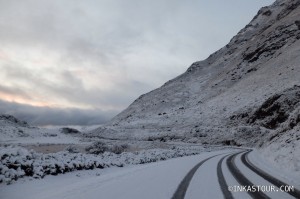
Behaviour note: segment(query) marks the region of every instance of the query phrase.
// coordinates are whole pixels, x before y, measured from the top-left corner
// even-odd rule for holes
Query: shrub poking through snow
[[[87,153],[94,154],[100,154],[106,152],[104,151],[108,151],[108,147],[104,142],[98,141],[96,142],[95,142],[91,145],[87,147],[85,148],[87,149],[85,149]]]
[[[109,146],[105,143],[100,141],[96,141],[98,142],[95,142],[91,145],[85,148],[86,152],[90,154],[101,154],[107,151],[107,152],[111,152],[116,154],[120,154],[126,151],[129,147],[129,145],[127,144],[116,144],[112,146]]]
[[[79,153],[79,149],[75,146],[73,145],[69,145],[68,148],[67,146],[65,150],[71,153]]]
[[[118,154],[120,154],[126,151],[126,149],[130,148],[128,147],[130,146],[126,144],[122,144],[120,145],[116,145],[112,146],[109,150],[110,151],[113,153]]]

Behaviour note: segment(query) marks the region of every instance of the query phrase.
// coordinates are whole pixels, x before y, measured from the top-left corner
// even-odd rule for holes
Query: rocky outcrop
[[[300,116],[297,112],[300,108],[300,86],[296,86],[277,93],[269,98],[258,108],[251,112],[254,109],[249,109],[248,111],[237,114],[230,117],[231,121],[232,119],[241,123],[241,121],[250,125],[258,125],[264,127],[268,129],[278,129],[282,123],[288,122],[288,127],[292,128],[300,123]]]

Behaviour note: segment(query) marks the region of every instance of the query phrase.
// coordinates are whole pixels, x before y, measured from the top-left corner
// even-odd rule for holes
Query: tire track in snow
[[[234,154],[229,157],[226,162],[229,170],[234,177],[240,184],[240,185],[250,187],[254,187],[255,185],[245,177],[237,167],[234,161],[237,155],[243,152],[239,152],[239,153]],[[251,192],[247,192],[250,196],[256,199],[256,198],[263,199],[270,199],[270,197],[263,193],[256,190],[257,191]]]
[[[249,161],[248,156],[248,154],[252,151],[248,151],[248,152],[243,154],[241,157],[241,159],[242,163],[254,172],[263,178],[279,188],[282,186],[291,186],[272,176],[259,168]],[[300,198],[300,190],[294,188],[294,190],[290,192],[285,192],[296,198]]]
[[[224,159],[230,155],[232,155],[230,154],[228,155],[227,155],[223,157],[222,158],[218,163],[217,167],[217,171],[218,181],[223,194],[224,198],[229,199],[233,199],[233,195],[232,194],[228,189],[228,185],[223,174],[222,167],[222,163]]]
[[[184,199],[187,189],[195,173],[201,165],[210,159],[217,156],[221,155],[223,154],[218,154],[205,159],[193,167],[187,174],[181,182],[177,188],[175,192],[172,197],[172,199]]]

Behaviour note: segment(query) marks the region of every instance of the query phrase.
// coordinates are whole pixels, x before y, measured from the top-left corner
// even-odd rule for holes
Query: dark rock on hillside
[[[82,133],[78,130],[73,128],[65,127],[60,129],[61,133],[68,134],[78,134]]]
[[[231,120],[244,121],[250,125],[258,125],[264,127],[268,129],[276,129],[283,123],[287,121],[294,112],[296,110],[300,108],[300,86],[296,86],[285,90],[274,95],[269,98],[258,108],[253,112],[245,112],[241,113],[231,116]],[[290,126],[292,127],[298,124],[300,120],[300,115],[297,115],[294,120],[290,121]]]

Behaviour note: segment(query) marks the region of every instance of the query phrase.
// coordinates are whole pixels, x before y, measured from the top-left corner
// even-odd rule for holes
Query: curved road
[[[286,183],[269,174],[256,166],[249,160],[248,156],[251,150],[243,151],[232,154],[225,154],[215,155],[205,159],[198,164],[192,169],[190,171],[181,182],[172,197],[172,199],[177,199],[190,198],[192,197],[185,197],[187,191],[190,183],[197,169],[201,169],[200,166],[211,159],[217,156],[222,156],[217,165],[217,173],[219,185],[221,190],[223,194],[223,198],[229,199],[236,198],[241,198],[239,197],[234,197],[232,193],[239,192],[243,192],[247,194],[249,198],[261,199],[282,198],[300,198],[300,191],[294,186]],[[239,158],[244,165],[251,170],[257,175],[272,184],[265,184],[260,180],[255,183],[246,177],[242,170],[236,165],[235,160],[239,154],[243,154]],[[231,174],[235,179],[238,183],[230,186],[234,189],[230,189],[228,184],[224,176],[222,166],[224,159],[226,159],[226,165]],[[202,197],[200,192],[198,196],[194,195],[195,198],[206,198],[205,194]]]
[[[267,165],[262,168],[257,164],[258,160],[255,155],[251,150],[234,149],[225,149],[222,151],[206,152],[202,154],[193,156],[172,159],[159,162],[122,168],[112,168],[100,170],[74,172],[62,175],[54,176],[48,176],[41,180],[35,180],[23,182],[18,182],[8,186],[0,185],[0,198],[3,199],[50,199],[54,198],[65,199],[116,199],[120,198],[125,199],[161,199],[181,199],[185,198],[189,199],[214,198],[212,199],[224,198],[228,199],[237,198],[245,199],[250,198],[270,198],[274,199],[295,198],[300,198],[299,184],[299,179],[293,179],[298,185],[289,182],[290,179],[282,178],[277,176],[275,170],[271,169],[272,165]],[[268,167],[268,172],[264,169]]]

